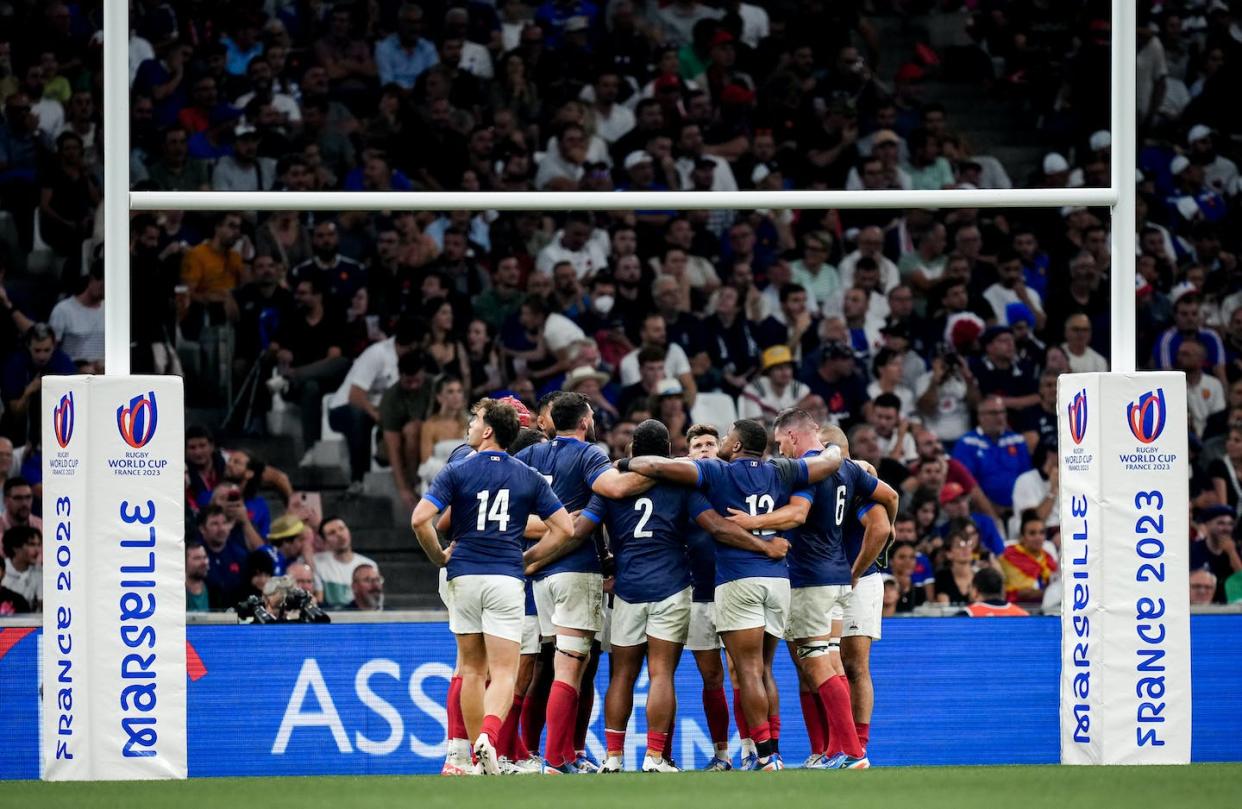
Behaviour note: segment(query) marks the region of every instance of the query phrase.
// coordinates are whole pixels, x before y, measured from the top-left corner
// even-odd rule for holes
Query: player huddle
[[[898,495],[863,464],[850,461],[844,435],[833,426],[821,430],[804,410],[787,410],[777,417],[773,435],[781,457],[765,460],[770,437],[761,423],[741,419],[722,440],[712,426],[694,425],[688,432],[690,458],[670,459],[670,437],[664,424],[650,419],[635,429],[629,457],[614,463],[595,444],[590,401],[577,393],[553,393],[540,402],[537,420],[517,400],[481,400],[472,409],[466,444],[456,450],[412,513],[411,525],[428,558],[444,569],[441,592],[458,645],[457,670],[448,691],[449,739],[444,774],[621,772],[635,683],[646,661],[649,673],[645,772],[677,772],[670,744],[676,706],[673,677],[684,647],[692,651],[703,680],[703,703],[715,752],[707,770],[732,769],[722,644],[727,654],[744,769],[781,770],[779,701],[771,666],[781,640],[786,640],[799,674],[800,700],[813,754],[803,766],[824,769],[864,769],[872,698],[868,662],[871,639],[879,639],[883,590],[875,561],[890,539]],[[604,711],[607,756],[601,766],[586,753],[586,730],[593,707],[595,673],[604,648],[609,651],[610,675]],[[451,539],[442,548],[436,529]],[[537,752],[546,725],[544,755]]]

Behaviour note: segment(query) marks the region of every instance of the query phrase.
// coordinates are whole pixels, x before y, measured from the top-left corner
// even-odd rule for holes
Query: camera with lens
[[[319,607],[310,593],[299,587],[295,586],[287,590],[280,608],[285,620],[290,622],[305,623],[330,623],[331,619],[326,612]]]
[[[280,619],[269,611],[264,601],[260,596],[252,595],[237,605],[236,612],[240,623],[263,624],[277,623]]]

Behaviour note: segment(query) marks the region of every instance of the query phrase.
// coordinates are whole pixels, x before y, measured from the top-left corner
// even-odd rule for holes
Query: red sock
[[[511,743],[511,761],[522,761],[530,757],[530,751],[526,746],[519,728],[521,722],[525,721],[524,713],[527,700],[524,696],[515,696],[514,702],[511,712],[517,715],[518,719],[515,723]]]
[[[496,742],[498,755],[515,761],[514,748],[523,700],[521,696],[515,695],[510,710],[503,722],[500,732],[500,737]]]
[[[523,706],[521,722],[521,737],[523,744],[528,751],[538,751],[540,747],[540,740],[545,726],[547,707],[547,700],[546,695],[534,693],[527,696]]]
[[[574,737],[574,752],[586,749],[586,740],[595,699],[594,683],[584,683],[583,687],[578,696],[577,707],[577,713]]]
[[[616,754],[623,754],[625,747],[626,730],[617,731],[605,728],[605,732],[606,750],[609,755]]]
[[[672,752],[674,749],[674,739],[676,727],[676,709],[674,706],[674,711],[670,721],[666,736],[664,748],[665,754],[665,758],[671,761],[673,760]]]
[[[569,684],[559,680],[553,682],[547,704],[547,718],[548,738],[546,747],[548,763],[554,766],[560,766],[566,762],[567,751],[572,750],[574,728],[576,715],[575,708],[578,694]]]
[[[799,695],[803,718],[806,726],[812,754],[822,753],[825,748],[825,727],[823,718],[821,714],[821,709],[814,692],[800,691]]]
[[[736,724],[739,731],[739,737],[742,739],[753,739],[752,733],[747,722],[743,708],[739,689],[733,689],[733,706]]]
[[[710,736],[714,745],[728,744],[729,716],[729,709],[723,686],[718,688],[703,691],[703,703],[709,729]]]
[[[771,742],[771,734],[769,722],[764,722],[751,728],[751,735],[750,737],[757,747],[762,744]]]
[[[770,736],[773,741],[778,741],[780,738],[781,720],[779,715],[770,715],[769,720]]]
[[[462,677],[456,676],[451,679],[446,702],[448,733],[450,739],[468,739],[468,736],[461,707]]]
[[[666,748],[668,740],[668,734],[649,730],[647,733],[647,755],[654,758],[663,758]]]
[[[863,753],[853,722],[847,682],[844,674],[828,678],[819,688],[819,693],[825,706],[828,725],[830,729],[830,746],[827,753],[831,756],[842,751],[852,757],[861,757]]]
[[[869,735],[870,723],[862,723],[854,722],[856,733],[861,746],[865,749],[867,747],[869,740]]]
[[[577,756],[575,744],[579,711],[579,705],[582,699],[582,694],[579,692],[575,692],[569,720],[569,726],[564,740],[563,755],[566,762],[572,762],[576,760]]]
[[[486,735],[494,748],[501,738],[503,722],[497,715],[489,714],[484,717],[480,735]]]

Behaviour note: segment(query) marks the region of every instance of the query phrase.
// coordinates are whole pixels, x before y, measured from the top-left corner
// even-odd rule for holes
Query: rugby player
[[[579,724],[579,692],[584,683],[592,692],[582,697],[583,701],[594,697],[592,650],[594,638],[603,628],[603,580],[599,552],[593,543],[580,542],[562,547],[560,555],[549,557],[538,555],[530,562],[541,634],[545,640],[555,637],[554,678],[547,701],[546,721],[548,730],[544,772],[551,774],[568,774],[599,769],[579,754],[575,731]],[[517,457],[544,477],[570,513],[585,508],[592,493],[615,499],[633,496],[649,489],[653,482],[635,474],[626,474],[613,469],[605,452],[585,440],[594,434],[593,412],[588,399],[580,394],[564,392],[552,399],[549,415],[557,434],[551,441],[524,449]]]
[[[548,531],[536,547],[546,553],[569,541],[573,528],[570,517],[544,478],[505,453],[520,429],[517,413],[512,406],[485,398],[473,407],[466,440],[476,453],[445,468],[437,476],[411,515],[411,525],[421,546],[433,564],[448,568],[450,628],[457,637],[461,677],[461,708],[480,773],[500,774],[500,762],[495,746],[513,702],[522,637],[524,593],[523,537],[531,514],[544,521]],[[451,528],[451,550],[442,548],[432,522],[436,514],[452,506],[456,515]]]
[[[650,681],[646,710],[648,730],[646,754],[641,767],[643,772],[677,772],[667,748],[675,707],[673,676],[689,631],[691,608],[691,579],[686,546],[687,526],[696,524],[720,542],[780,559],[789,546],[781,539],[766,542],[723,519],[700,492],[672,484],[659,484],[639,495],[615,500],[593,496],[574,531],[583,538],[595,525],[603,524],[608,530],[609,546],[616,563],[611,649],[612,670],[606,701],[606,739],[608,756],[600,772],[613,773],[622,771],[626,729],[633,706],[633,690],[646,656]],[[634,432],[631,454],[668,457],[672,450],[667,427],[657,420],[646,420]]]
[[[799,674],[801,703],[813,754],[804,767],[830,769],[863,769],[870,765],[857,738],[851,710],[850,694],[840,657],[840,642],[844,610],[852,590],[852,568],[844,548],[844,527],[848,512],[859,518],[878,503],[895,513],[897,493],[853,462],[846,459],[837,473],[803,492],[793,494],[788,505],[761,517],[735,511],[730,519],[746,529],[793,530],[791,551],[787,559],[792,587],[790,617],[786,634],[792,659]],[[823,452],[818,426],[806,411],[789,408],[778,415],[773,428],[781,455],[790,458],[810,457]]]
[[[721,643],[716,629],[713,603],[715,584],[715,540],[711,534],[696,524],[691,524],[687,534],[687,541],[692,587],[692,599],[689,630],[686,646],[693,654],[703,684],[702,701],[714,752],[713,757],[703,769],[710,771],[726,771],[732,769],[729,747],[729,707],[724,686],[725,671],[721,658]],[[713,425],[695,424],[687,432],[689,455],[692,460],[717,457],[719,450],[719,432]]]
[[[851,598],[844,611],[841,651],[842,662],[850,688],[852,708],[857,737],[865,750],[868,746],[870,725],[874,702],[874,689],[869,666],[871,644],[880,639],[884,592],[880,566],[886,565],[887,548],[891,546],[896,510],[885,510],[872,508],[859,519],[847,519],[844,535],[847,556],[852,566],[851,574],[855,583]],[[843,432],[834,425],[821,429],[821,440],[840,447],[843,457],[850,458],[849,442]],[[877,471],[864,461],[858,463],[873,476]],[[879,557],[873,555],[878,549]]]
[[[736,670],[746,720],[757,751],[756,769],[775,770],[784,768],[773,749],[768,717],[776,715],[777,695],[765,682],[765,664],[769,665],[785,629],[789,603],[788,569],[784,562],[750,550],[724,545],[717,548],[716,624]],[[841,453],[833,447],[812,458],[763,460],[768,444],[767,430],[756,420],[740,420],[734,423],[716,459],[692,460],[647,456],[617,461],[618,469],[702,488],[718,513],[727,516],[730,508],[744,509],[753,514],[769,513],[787,502],[790,495],[835,473],[841,467]],[[770,542],[774,532],[762,532],[761,537]]]

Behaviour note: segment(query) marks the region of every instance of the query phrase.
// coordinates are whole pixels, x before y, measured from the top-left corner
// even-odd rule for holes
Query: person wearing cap
[[[1193,516],[1189,566],[1192,570],[1206,569],[1215,575],[1217,584],[1214,602],[1225,603],[1224,583],[1236,572],[1242,571],[1242,555],[1239,551],[1237,540],[1233,536],[1235,518],[1233,509],[1226,505],[1220,504],[1196,510]]]
[[[1021,417],[1023,412],[1038,404],[1038,381],[1033,367],[1018,358],[1012,329],[1007,326],[991,326],[983,332],[980,342],[985,354],[980,357],[972,357],[970,363],[972,372],[978,380],[980,390],[983,395],[1001,397],[1005,406],[1015,418]]]
[[[794,356],[787,345],[776,345],[764,350],[761,357],[761,375],[746,385],[738,399],[738,413],[740,419],[753,419],[770,426],[781,411],[793,407],[810,410],[816,410],[823,407],[823,401],[811,391],[806,384],[794,378]]]
[[[962,436],[954,446],[952,457],[961,462],[979,482],[985,493],[1003,517],[1012,510],[1014,484],[1019,475],[1034,468],[1024,438],[1008,427],[1005,401],[997,395],[988,395],[979,404],[977,410],[979,425],[975,430]]]
[[[293,564],[306,564],[313,567],[314,548],[313,533],[302,519],[292,512],[287,512],[274,520],[266,536],[267,545],[276,552],[277,568],[286,573]]]
[[[944,536],[951,532],[954,521],[967,521],[973,523],[979,534],[980,550],[997,557],[1005,551],[1005,541],[995,519],[982,512],[972,510],[972,494],[961,483],[954,481],[946,481],[939,491],[938,500],[946,518],[945,522],[940,528],[940,534]],[[951,462],[952,458],[944,461]]]
[[[276,176],[276,161],[269,157],[258,156],[259,134],[256,128],[249,124],[240,124],[234,130],[234,146],[232,154],[219,158],[212,173],[212,191],[266,191],[272,189]]]
[[[1190,128],[1187,138],[1188,156],[1191,162],[1202,167],[1205,183],[1219,194],[1232,193],[1239,175],[1237,165],[1231,160],[1217,153],[1210,128],[1202,124],[1196,124]]]
[[[1026,286],[1021,257],[1014,250],[1006,248],[997,257],[997,282],[988,287],[983,293],[984,299],[991,305],[997,325],[1010,326],[1007,307],[1013,303],[1023,303],[1029,308],[1035,319],[1035,331],[1042,331],[1046,322],[1042,299],[1038,292]]]
[[[1049,188],[1064,188],[1068,186],[1071,167],[1065,157],[1056,152],[1050,152],[1044,156],[1042,163],[1042,177],[1041,186]]]
[[[587,397],[591,404],[598,429],[601,434],[606,433],[616,424],[621,415],[617,409],[604,395],[604,388],[611,382],[608,374],[596,369],[593,365],[583,365],[572,369],[567,374],[561,388],[564,391],[577,392]]]
[[[1205,183],[1205,167],[1184,155],[1179,154],[1170,161],[1170,172],[1173,176],[1173,190],[1164,200],[1170,219],[1170,225],[1185,233],[1188,223],[1209,222],[1213,223],[1222,221],[1229,211],[1223,195]]]

